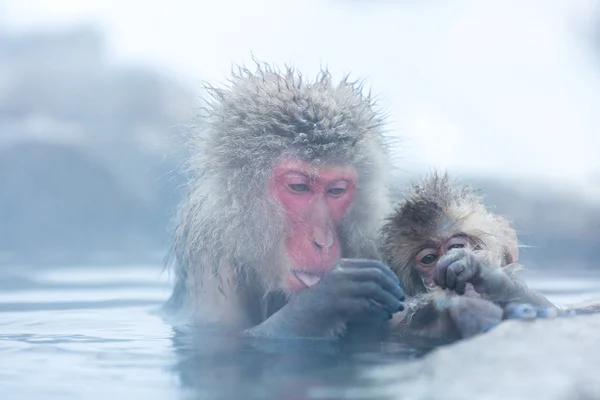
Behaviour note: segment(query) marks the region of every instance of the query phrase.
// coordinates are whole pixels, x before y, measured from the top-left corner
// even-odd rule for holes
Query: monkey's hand
[[[435,268],[434,275],[434,282],[443,289],[448,289],[454,291],[459,294],[465,294],[467,283],[471,283],[476,292],[480,294],[493,296],[505,292],[512,284],[509,276],[503,272],[501,268],[490,264],[470,250],[466,249],[452,249],[439,259]]]
[[[571,317],[577,315],[576,311],[571,309],[561,310],[553,306],[552,307],[546,306],[537,307],[530,304],[523,303],[511,302],[504,307],[503,315],[503,319],[524,319],[528,320],[539,319],[549,319],[559,317]]]
[[[464,249],[453,249],[440,258],[434,272],[434,282],[442,288],[451,290],[459,294],[465,294],[467,283],[471,283],[474,290],[484,298],[503,306],[511,302],[517,302],[528,303],[534,306],[556,308],[553,304],[543,296],[528,288],[526,284],[515,276],[511,277],[501,268],[488,262],[471,251]]]
[[[572,317],[574,313],[566,311],[557,311],[555,308],[542,306],[538,307],[528,304],[520,303],[509,303],[502,309],[493,302],[482,299],[463,297],[454,297],[448,308],[449,314],[464,339],[490,330],[501,323],[502,320],[514,319],[519,320],[527,320],[531,321],[539,319],[549,319],[565,317]]]
[[[405,298],[399,280],[389,267],[376,260],[352,259],[343,259],[338,266],[324,275],[319,282],[294,296],[285,306],[260,325],[252,329],[251,333],[269,336],[290,337],[335,338],[345,330],[347,322],[351,320],[388,321],[394,313],[404,310],[403,302]]]

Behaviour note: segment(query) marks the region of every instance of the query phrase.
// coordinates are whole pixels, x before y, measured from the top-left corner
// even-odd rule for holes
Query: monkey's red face
[[[348,209],[353,199],[358,179],[355,169],[350,166],[313,167],[308,163],[295,160],[289,160],[276,165],[269,181],[269,191],[272,197],[282,205],[285,211],[286,225],[286,236],[285,240],[288,256],[292,263],[291,270],[284,284],[288,291],[297,292],[313,285],[319,281],[322,275],[332,269],[340,258],[339,223]]]
[[[438,260],[451,249],[460,248],[470,248],[470,243],[468,237],[457,235],[438,245],[431,244],[419,252],[416,256],[416,266],[420,275],[427,286],[431,287],[435,286],[433,278],[434,271]]]

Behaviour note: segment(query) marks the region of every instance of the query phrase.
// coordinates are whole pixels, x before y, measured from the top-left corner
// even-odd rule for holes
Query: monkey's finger
[[[391,319],[393,314],[387,311],[386,309],[376,302],[371,299],[369,306],[367,310],[368,313],[371,318],[369,319],[374,319],[380,321],[386,321]]]
[[[366,268],[357,268],[347,269],[348,275],[353,282],[373,282],[388,292],[397,299],[401,301],[405,301],[405,295],[399,281],[390,279],[388,275],[383,273],[380,269],[372,268]]]
[[[379,288],[373,292],[370,298],[380,304],[383,309],[393,314],[404,309],[403,302],[395,296]]]
[[[505,307],[503,311],[503,315],[502,319],[526,319],[531,320],[537,318],[537,311],[534,307],[529,304],[523,303],[510,303]]]
[[[368,296],[360,296],[355,293],[353,294],[348,293],[348,295],[340,298],[337,304],[340,313],[353,320],[369,320],[374,318],[376,319],[383,320],[387,319],[387,315],[394,314],[381,304]]]
[[[378,269],[387,276],[391,279],[399,283],[401,283],[397,275],[392,271],[390,267],[380,261],[376,260],[362,259],[342,259],[341,261],[343,266],[347,267],[360,268],[373,268]]]
[[[456,286],[458,275],[464,272],[466,268],[464,260],[460,259],[449,266],[446,270],[446,287],[451,290],[454,290]]]
[[[453,263],[465,257],[466,254],[464,249],[452,249],[449,251],[443,256],[438,260],[437,265],[443,268],[446,268]]]
[[[380,305],[380,307],[391,313],[394,313],[400,310],[402,303],[399,299],[383,289],[382,287],[372,282],[361,282],[361,283],[349,285],[347,288],[347,292],[350,297],[360,297],[374,301]]]
[[[446,281],[447,267],[446,265],[442,265],[438,262],[434,270],[433,277],[434,283],[443,289],[446,289]]]
[[[456,282],[454,287],[454,291],[460,295],[464,295],[466,291],[466,285],[470,282],[473,277],[473,270],[467,262],[460,261],[453,264],[450,268],[455,268]]]
[[[391,314],[379,304],[369,299],[355,298],[350,298],[339,301],[340,313],[348,318],[355,323],[369,325],[374,321],[385,321],[391,319]]]
[[[380,304],[373,300],[369,300],[377,307],[382,311],[385,320],[389,320],[393,318],[393,314],[396,314],[394,313],[390,313]],[[404,310],[404,305],[405,304],[401,303],[399,308],[397,312],[400,312]]]
[[[460,295],[464,295],[466,291],[466,288],[467,280],[463,279],[462,280],[460,275],[458,278],[454,289],[455,293],[459,294]]]
[[[550,307],[541,307],[537,309],[537,317],[540,318],[546,319],[547,318],[554,318],[558,316],[558,312],[559,311],[554,308]]]

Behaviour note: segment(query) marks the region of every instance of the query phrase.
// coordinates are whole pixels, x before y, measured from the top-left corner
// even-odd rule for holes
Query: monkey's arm
[[[493,302],[482,298],[475,294],[464,296],[444,291],[437,291],[417,296],[406,302],[406,311],[395,313],[387,331],[392,334],[397,333],[405,335],[448,341],[454,341],[471,337],[488,331],[507,319],[530,320],[569,316],[568,312],[564,314],[553,312],[548,312],[549,308],[545,306],[538,307],[521,303],[509,303],[502,308]]]
[[[259,325],[247,330],[246,333],[252,335],[285,338],[316,338],[335,339],[344,332],[347,322],[354,319],[377,320],[388,320],[396,312],[403,309],[404,294],[398,279],[387,266],[378,261],[354,259],[341,261],[340,265],[329,272],[316,284],[292,297],[288,303]]]
[[[536,307],[549,307],[555,309],[558,308],[542,295],[530,289],[524,281],[516,275],[515,271],[521,267],[517,264],[511,264],[501,268],[491,264],[474,253],[465,249],[453,249],[441,258],[437,264],[434,275],[434,282],[442,288],[452,290],[459,294],[465,293],[467,283],[471,283],[476,292],[481,294],[483,298],[494,302],[504,308],[509,303],[526,303]]]
[[[503,314],[503,310],[495,304],[487,300],[457,295],[441,291],[437,291],[420,295],[406,301],[406,310],[395,314],[390,324],[390,333],[398,332],[407,335],[447,340],[457,340],[470,337],[489,330],[501,322]]]
[[[515,263],[516,264],[509,264],[501,269],[502,273],[509,277],[509,278],[512,283],[512,287],[510,284],[506,295],[500,294],[498,302],[502,302],[505,305],[510,302],[518,302],[530,304],[537,307],[549,307],[555,309],[559,309],[543,295],[531,289],[521,277],[517,275],[517,271],[522,268],[520,265]],[[496,300],[490,299],[490,300],[494,301]]]

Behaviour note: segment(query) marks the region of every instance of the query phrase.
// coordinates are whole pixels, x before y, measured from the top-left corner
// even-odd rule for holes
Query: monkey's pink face
[[[358,179],[355,169],[350,166],[313,167],[308,163],[295,160],[280,162],[274,169],[269,184],[269,194],[284,207],[286,222],[286,236],[285,240],[288,256],[292,263],[291,270],[284,283],[286,289],[291,292],[297,292],[313,285],[318,282],[324,273],[332,269],[340,258],[339,223],[348,209],[353,199]]]
[[[416,256],[416,264],[418,271],[424,282],[427,286],[431,287],[435,286],[434,279],[433,281],[434,271],[438,260],[451,249],[460,248],[470,248],[470,243],[467,237],[458,235],[460,236],[455,236],[444,242],[439,245],[434,245],[432,244],[419,252]]]

